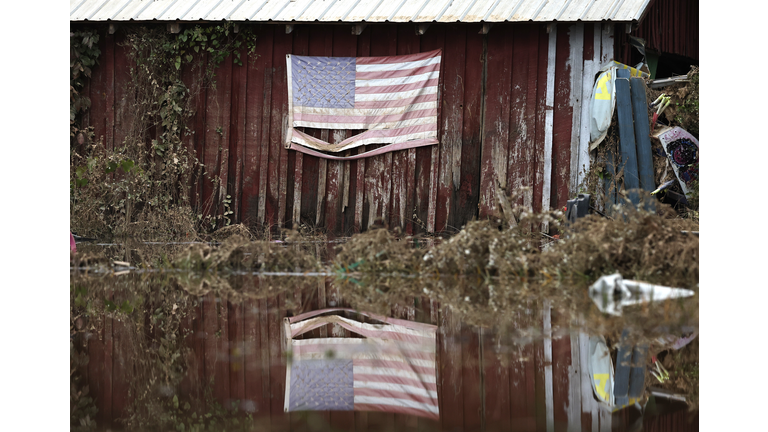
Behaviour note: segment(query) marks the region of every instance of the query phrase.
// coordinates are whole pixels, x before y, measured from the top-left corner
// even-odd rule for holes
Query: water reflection
[[[154,267],[112,269],[97,265],[71,273],[72,385],[80,418],[95,419],[97,429],[156,430],[489,430],[698,430],[698,413],[688,414],[684,404],[643,392],[644,412],[634,406],[615,412],[600,406],[592,387],[589,369],[590,335],[605,335],[608,346],[620,345],[622,330],[632,328],[627,340],[633,346],[697,325],[697,304],[681,302],[634,308],[619,318],[601,315],[587,294],[587,287],[562,287],[554,283],[520,285],[506,291],[503,283],[479,277],[381,277],[375,279],[316,272],[311,277],[300,272],[276,277],[252,272],[203,272],[170,270]],[[291,342],[336,338],[361,339],[350,322],[373,326],[383,324],[371,313],[434,327],[434,388],[422,389],[437,396],[435,416],[388,410],[373,411],[335,410],[286,412],[286,389],[293,389],[288,377],[319,373],[298,370]],[[370,313],[367,317],[345,309],[318,316],[339,316],[294,334],[283,320],[323,308],[349,308]],[[696,338],[689,345],[665,355],[683,371],[699,358]],[[137,253],[114,248],[111,258],[138,258]],[[645,388],[665,386],[651,377],[646,377]],[[343,351],[329,356],[343,362]],[[330,247],[313,245],[323,255]]]

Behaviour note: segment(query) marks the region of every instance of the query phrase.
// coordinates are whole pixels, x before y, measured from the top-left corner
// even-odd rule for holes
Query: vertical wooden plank
[[[509,431],[511,427],[510,397],[509,354],[507,348],[502,346],[502,336],[499,327],[495,327],[488,331],[481,328],[481,337],[483,337],[483,363],[484,403],[485,431]]]
[[[284,137],[287,117],[287,98],[286,65],[285,55],[289,52],[292,40],[290,35],[284,34],[278,26],[274,26],[271,75],[271,92],[268,134],[266,140],[268,152],[264,167],[268,167],[264,177],[266,197],[264,222],[270,226],[282,226],[281,211],[285,211],[284,204],[284,189],[287,178],[287,152],[284,147]],[[286,175],[282,175],[285,168]]]
[[[462,430],[464,423],[463,404],[464,406],[463,365],[462,358],[463,346],[461,336],[461,322],[449,306],[441,305],[439,312],[440,324],[438,328],[438,350],[437,354],[439,369],[440,394],[439,394],[442,429],[446,431]]]
[[[295,159],[293,176],[294,182],[292,214],[291,220],[293,225],[299,226],[301,222],[302,206],[302,199],[304,184],[303,178],[304,168],[304,153],[294,151],[292,152]],[[308,55],[308,50],[309,36],[310,28],[305,26],[294,27],[293,38],[292,54],[297,55]],[[293,125],[288,125],[289,130]]]
[[[276,27],[268,26],[265,35],[266,41],[269,45],[265,53],[264,59],[266,71],[264,78],[265,81],[264,90],[262,116],[261,125],[262,125],[260,162],[259,169],[259,199],[258,222],[261,224],[272,225],[275,221],[267,218],[267,208],[268,204],[267,193],[267,184],[268,178],[274,179],[269,168],[271,143],[270,136],[273,105],[272,100],[272,93],[273,81],[276,79],[275,74],[273,51],[274,51],[274,34]],[[273,209],[269,215],[275,211]]]
[[[570,81],[569,104],[572,110],[570,145],[568,156],[570,161],[569,172],[568,191],[567,195],[562,203],[558,200],[558,209],[566,204],[568,198],[575,197],[578,193],[579,150],[581,131],[581,114],[583,98],[583,80],[584,64],[583,60],[584,42],[584,23],[577,23],[569,26],[569,54],[568,63],[570,67]]]
[[[105,411],[104,416],[105,421],[101,424],[109,426],[113,425],[115,419],[113,409],[113,371],[113,347],[114,343],[113,332],[113,326],[114,318],[110,317],[105,317],[104,322],[104,338],[103,342],[104,346],[104,399],[103,403]]]
[[[231,83],[232,64],[230,56],[219,65],[216,71],[216,87],[206,88],[206,113],[204,162],[206,173],[205,180],[203,184],[203,198],[208,210],[207,214],[215,217],[223,214],[223,199],[225,199],[228,174],[229,138],[230,131],[228,127],[230,123]],[[218,221],[217,226],[222,226],[224,221]]]
[[[413,210],[414,206],[416,149],[409,149],[405,151],[398,151],[393,154],[392,201],[392,213],[390,223],[390,227],[398,226],[407,233],[413,233]],[[397,28],[397,55],[413,54],[419,52],[420,37],[413,30],[412,26],[400,24]]]
[[[110,149],[110,144],[107,140],[107,122],[106,118],[107,108],[107,94],[112,92],[113,88],[109,86],[110,82],[108,78],[114,68],[113,62],[114,58],[107,55],[107,51],[108,43],[111,44],[113,38],[107,35],[106,29],[103,31],[99,31],[99,38],[98,47],[102,54],[99,59],[99,64],[92,69],[91,79],[85,81],[90,88],[90,95],[91,105],[87,112],[90,125],[94,127],[95,141],[98,142],[102,140],[105,148]],[[108,52],[113,52],[111,46]]]
[[[547,61],[547,68],[545,110],[544,138],[543,164],[542,211],[544,212],[549,210],[550,206],[552,174],[552,165],[554,122],[555,80],[557,52],[557,40],[558,26],[555,25],[551,27],[548,40]],[[542,232],[548,232],[548,224],[544,221],[541,228]]]
[[[131,103],[134,96],[131,90],[131,68],[135,66],[129,57],[130,53],[130,48],[124,44],[125,40],[125,35],[121,32],[117,32],[111,40],[114,46],[113,53],[106,52],[105,55],[113,55],[114,63],[112,70],[107,72],[111,75],[114,85],[114,90],[111,99],[114,106],[112,113],[114,120],[114,133],[113,137],[114,143],[118,147],[124,145],[134,120],[135,106]]]
[[[531,140],[528,135],[534,132],[534,125],[529,126],[528,118],[533,118],[530,108],[526,103],[530,92],[535,93],[535,87],[530,89],[528,85],[528,78],[530,62],[536,63],[535,59],[531,59],[529,55],[531,38],[523,31],[531,27],[523,27],[512,30],[510,53],[512,57],[512,66],[510,88],[509,150],[508,165],[506,169],[507,177],[505,182],[510,192],[533,184],[533,174],[532,167],[534,155],[534,150],[531,146]]]
[[[591,95],[594,82],[594,76],[599,69],[599,60],[600,52],[599,39],[595,40],[601,31],[599,23],[589,23],[584,26],[584,61],[582,81],[582,89],[580,131],[577,164],[577,186],[583,183],[590,168],[591,164],[589,152],[591,107]]]
[[[453,196],[453,190],[458,187],[460,174],[462,143],[464,82],[464,74],[466,59],[466,34],[468,29],[466,24],[458,24],[450,27],[446,34],[443,58],[442,74],[443,90],[441,104],[439,131],[441,138],[439,146],[440,155],[435,224],[435,231],[440,232],[445,231],[452,216],[451,212]]]
[[[448,221],[454,228],[459,229],[470,220],[476,217],[479,202],[481,155],[481,124],[483,101],[483,74],[485,62],[483,47],[485,36],[480,34],[472,28],[468,28],[466,35],[465,60],[463,74],[463,98],[461,158],[459,183],[455,183],[452,216]],[[456,177],[454,170],[454,182]]]
[[[614,24],[610,23],[603,23],[602,28],[601,56],[601,66],[614,58]]]
[[[485,111],[483,119],[482,157],[480,202],[479,217],[484,219],[490,217],[497,213],[498,204],[496,191],[497,185],[507,187],[507,174],[509,151],[510,92],[512,75],[513,43],[512,27],[506,26],[498,30],[506,32],[489,38],[486,34],[487,52],[487,58]]]
[[[534,149],[534,183],[532,201],[532,207],[534,211],[544,211],[542,207],[544,194],[545,181],[549,183],[549,177],[545,175],[545,162],[546,154],[545,149],[547,138],[546,117],[547,119],[546,108],[551,106],[547,104],[548,87],[549,51],[550,35],[546,33],[546,26],[537,24],[533,26],[539,31],[533,29],[529,30],[531,38],[538,36],[538,44],[532,41],[532,45],[537,47],[530,53],[536,64],[533,74],[529,70],[529,86],[536,89],[533,109],[535,113],[533,125],[535,129],[533,145]],[[529,67],[533,66],[529,62]]]
[[[434,222],[437,194],[437,167],[439,163],[439,148],[442,144],[432,146],[416,148],[415,191],[415,202],[416,226],[414,226],[414,232],[434,231]],[[425,34],[420,36],[420,51],[424,52],[437,49],[445,49],[445,36],[446,30],[444,26],[431,28]],[[440,82],[438,88],[438,98],[442,99],[445,93],[444,88],[444,62],[441,66]],[[441,105],[438,109],[438,124],[440,121]],[[442,137],[438,135],[438,140],[442,143]]]
[[[261,140],[262,130],[270,128],[262,123],[265,94],[265,77],[267,67],[251,58],[243,57],[243,66],[246,70],[247,75],[245,93],[246,107],[244,122],[245,133],[244,137],[242,194],[240,198],[240,205],[239,220],[249,226],[254,226],[259,219],[259,198],[260,194],[259,183],[261,169],[260,160],[261,149],[267,145]],[[264,50],[268,49],[265,45],[265,34],[263,30],[254,28],[258,35],[255,50],[260,59]]]
[[[279,168],[275,177],[271,177],[273,183],[279,180],[278,188],[270,187],[271,191],[277,192],[277,225],[282,228],[286,220],[287,202],[287,192],[289,184],[293,184],[293,178],[288,179],[288,151],[285,147],[285,139],[289,125],[288,124],[287,73],[285,55],[292,51],[292,35],[278,32],[279,36],[275,44],[275,51],[281,61],[274,60],[275,74],[276,81],[274,82],[273,105],[278,110],[273,110],[272,125],[274,135],[271,136],[271,147],[275,152]]]
[[[248,93],[248,51],[243,47],[240,51],[240,59],[244,65],[240,66],[233,66],[232,77],[232,101],[230,119],[229,163],[227,185],[228,194],[232,197],[230,206],[232,223],[238,223],[242,222],[240,209],[243,201],[243,178],[245,162],[246,120]]]
[[[106,127],[105,128],[105,140],[108,149],[113,149],[122,143],[115,143],[115,92],[116,88],[115,77],[115,35],[106,34],[105,38],[106,40],[104,56],[105,62],[104,66],[105,70],[105,87],[106,91],[105,116]]]

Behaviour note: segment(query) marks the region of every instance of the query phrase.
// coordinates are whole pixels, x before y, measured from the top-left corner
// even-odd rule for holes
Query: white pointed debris
[[[650,284],[643,282],[628,280],[623,280],[620,274],[616,274],[604,276],[597,280],[589,289],[589,294],[601,312],[617,316],[621,315],[622,307],[648,302],[690,297],[694,295],[693,291],[686,289],[669,287]]]

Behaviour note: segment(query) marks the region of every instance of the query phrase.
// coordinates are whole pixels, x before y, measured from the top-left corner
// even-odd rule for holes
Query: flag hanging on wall
[[[355,411],[378,411],[413,415],[435,419],[439,419],[435,361],[436,341],[436,326],[362,313],[385,324],[368,324],[336,315],[316,316],[328,312],[353,309],[335,308],[311,312],[284,320],[284,328],[286,351],[290,360],[286,368],[284,411],[328,410]],[[331,323],[336,324],[364,338],[344,338],[294,339],[301,334]]]
[[[437,144],[438,87],[442,50],[437,50],[419,54],[382,57],[319,57],[286,55],[290,127],[287,134],[286,147],[321,157],[333,159],[354,159],[401,149]],[[359,134],[332,144],[298,131],[296,127],[345,130],[366,130]],[[373,151],[346,158],[329,155],[321,152],[336,153],[367,144],[388,144]]]

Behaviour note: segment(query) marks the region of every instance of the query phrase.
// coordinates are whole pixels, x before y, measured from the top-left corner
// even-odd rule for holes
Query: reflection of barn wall
[[[460,323],[452,312],[421,296],[404,307],[392,307],[392,316],[423,322],[438,324],[438,388],[441,417],[440,423],[407,415],[357,412],[319,412],[315,420],[341,431],[410,430],[419,429],[509,431],[593,431],[624,430],[627,412],[611,415],[598,411],[580,365],[584,363],[585,354],[577,355],[585,337],[556,336],[525,345],[501,344],[492,329],[480,329]],[[346,305],[339,291],[330,284],[321,282],[318,286],[296,291],[292,299],[286,299],[286,294],[241,303],[221,302],[209,295],[201,298],[200,306],[191,311],[183,323],[182,333],[192,331],[186,342],[193,351],[190,370],[177,392],[182,402],[191,396],[202,397],[208,382],[214,398],[220,402],[238,400],[255,409],[254,418],[271,425],[273,430],[301,430],[302,413],[283,413],[285,373],[280,331],[283,317],[334,305]],[[127,327],[119,321],[107,318],[103,333],[89,340],[87,351],[90,357],[86,374],[91,393],[97,400],[99,425],[105,426],[124,415],[130,402],[128,392],[134,360],[126,352]],[[691,424],[686,412],[646,420],[645,430],[658,431],[698,430],[698,415]],[[532,314],[517,316],[520,328],[547,326],[558,317],[547,318],[542,305],[533,305]],[[330,325],[312,331],[310,337],[349,336],[347,330]],[[285,306],[292,300],[303,307],[294,311]]]
[[[196,112],[189,127],[196,133],[184,138],[219,184],[206,180],[193,185],[192,200],[210,214],[223,211],[222,198],[231,194],[234,221],[255,224],[289,224],[293,219],[324,227],[340,235],[366,229],[376,217],[382,217],[392,226],[400,226],[415,232],[453,230],[475,217],[486,217],[496,210],[494,182],[514,188],[530,185],[534,190],[525,200],[537,210],[544,206],[562,208],[577,181],[576,173],[586,162],[586,154],[577,152],[584,145],[586,120],[580,106],[589,96],[597,66],[614,57],[613,23],[496,23],[486,35],[478,34],[482,24],[458,24],[431,24],[424,35],[416,35],[413,24],[370,24],[359,36],[350,34],[351,25],[297,25],[289,35],[284,24],[253,25],[258,35],[255,63],[244,61],[241,68],[228,59],[217,71],[217,84],[194,101]],[[396,152],[357,161],[326,161],[283,148],[287,114],[285,54],[329,56],[377,56],[415,53],[439,48],[444,51],[440,86],[439,145]],[[73,27],[91,26],[100,30],[101,58],[85,91],[93,102],[85,122],[95,127],[97,138],[103,136],[107,147],[120,146],[129,122],[126,100],[130,66],[126,48],[120,45],[125,29],[138,24],[121,23],[115,34],[108,34],[106,24],[72,23]],[[346,136],[344,131],[316,132],[317,136],[330,141]],[[191,71],[184,70],[184,78],[190,85]]]

